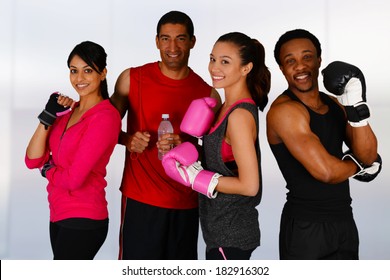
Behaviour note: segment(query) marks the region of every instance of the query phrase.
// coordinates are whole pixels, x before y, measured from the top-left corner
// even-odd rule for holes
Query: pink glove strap
[[[193,184],[192,189],[208,197],[209,198],[214,198],[217,196],[218,192],[214,191],[218,183],[218,178],[222,176],[220,174],[205,170],[203,170],[199,172],[199,173],[196,177]]]

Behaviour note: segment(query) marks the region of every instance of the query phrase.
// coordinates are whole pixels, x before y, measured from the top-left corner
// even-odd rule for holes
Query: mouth
[[[76,84],[76,87],[79,89],[83,89],[87,87],[89,85],[85,83],[81,83],[83,84]]]
[[[179,54],[175,53],[174,54],[170,53],[168,53],[166,54],[168,58],[170,58],[174,59],[179,57]]]
[[[310,73],[300,73],[296,75],[295,74],[294,79],[297,80],[299,82],[306,82],[310,77],[311,76]]]
[[[211,76],[212,80],[217,82],[222,80],[225,78],[222,76],[217,76],[213,75]]]

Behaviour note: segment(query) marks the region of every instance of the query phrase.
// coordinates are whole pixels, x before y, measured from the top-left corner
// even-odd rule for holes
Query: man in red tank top
[[[192,100],[208,96],[216,97],[220,105],[220,98],[217,92],[210,86],[188,66],[190,51],[194,46],[196,41],[192,20],[186,14],[176,11],[171,11],[164,15],[157,24],[156,45],[160,52],[161,61],[149,63],[142,66],[129,68],[123,71],[118,78],[111,101],[121,114],[122,118],[127,114],[127,132],[121,132],[118,143],[126,146],[126,157],[121,187],[122,195],[122,209],[119,259],[197,259],[198,227],[198,202],[197,195],[191,188],[187,188],[171,179],[166,175],[158,156],[158,151],[167,152],[172,147],[190,139],[188,135],[180,132],[180,124],[183,117]],[[158,140],[157,131],[162,114],[169,114],[175,133],[167,133]]]

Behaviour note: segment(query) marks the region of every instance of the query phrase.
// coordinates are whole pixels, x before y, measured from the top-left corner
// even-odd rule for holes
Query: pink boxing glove
[[[193,100],[186,112],[180,126],[180,130],[192,136],[197,137],[201,137],[206,134],[209,130],[214,120],[215,115],[212,109],[216,106],[217,102],[216,98],[207,97],[203,97],[205,98],[197,99]]]
[[[218,179],[222,175],[210,171],[204,170],[199,162],[196,161],[198,157],[198,153],[194,145],[188,142],[184,142],[165,154],[162,160],[162,164],[167,175],[174,180],[186,186],[191,186],[193,190],[194,190],[210,198],[214,198],[218,195],[215,189],[218,183]]]
[[[164,155],[162,159],[162,164],[167,175],[174,180],[188,187],[190,187],[192,183],[190,176],[187,171],[188,166],[196,162],[198,158],[198,152],[194,145],[188,142],[184,142],[171,150]]]

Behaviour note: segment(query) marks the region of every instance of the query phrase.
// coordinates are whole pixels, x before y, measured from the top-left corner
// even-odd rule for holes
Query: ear
[[[106,78],[107,72],[107,68],[104,68],[102,72],[101,73],[101,81],[104,81]]]
[[[253,67],[253,63],[251,62],[247,63],[249,64],[243,66],[242,69],[242,76],[244,76],[248,75],[250,71],[251,71]]]
[[[161,49],[159,47],[159,40],[158,35],[156,35],[155,40],[156,45],[157,49]]]
[[[284,69],[283,65],[279,65],[279,69],[281,70],[282,74],[284,74]]]
[[[195,46],[196,40],[195,34],[190,40],[191,41],[190,48],[191,49]]]

